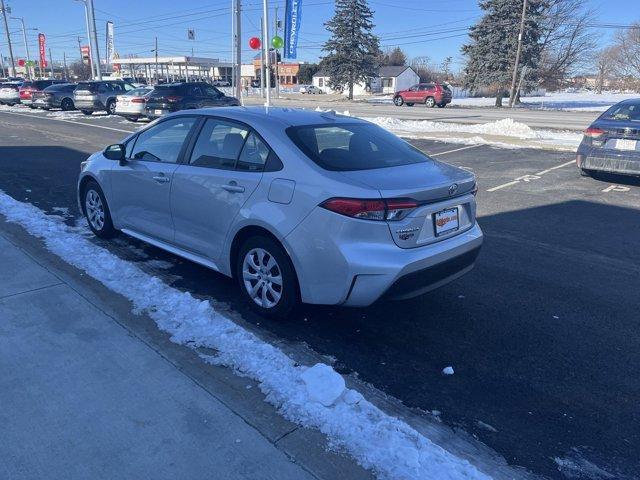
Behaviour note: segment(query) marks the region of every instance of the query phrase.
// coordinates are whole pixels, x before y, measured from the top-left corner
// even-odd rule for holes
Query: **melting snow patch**
[[[443,374],[446,375],[452,375],[454,374],[454,370],[452,366],[446,366],[442,371]]]
[[[556,457],[554,460],[558,467],[558,470],[566,477],[572,479],[605,480],[617,478],[617,477],[596,465],[592,462],[585,458],[584,454],[581,448],[572,448],[569,454],[566,458],[560,458]]]
[[[137,264],[122,259],[84,237],[77,227],[69,227],[60,220],[49,216],[32,205],[20,202],[0,191],[0,213],[10,221],[22,225],[29,233],[42,239],[49,250],[132,302],[134,312],[146,312],[157,324],[160,329],[170,334],[172,341],[196,350],[203,347],[215,350],[218,355],[205,357],[208,362],[227,366],[244,376],[254,379],[265,396],[266,401],[274,405],[285,418],[305,427],[318,429],[328,437],[331,446],[348,452],[365,468],[372,470],[382,479],[486,480],[491,479],[467,461],[448,452],[402,421],[385,413],[355,392],[346,389],[341,377],[327,365],[301,366],[276,347],[263,341],[214,309],[209,302],[196,299],[190,294],[171,287],[158,278],[145,272]]]

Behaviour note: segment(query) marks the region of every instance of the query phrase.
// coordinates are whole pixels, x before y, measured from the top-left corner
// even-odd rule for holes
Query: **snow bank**
[[[490,478],[468,462],[451,454],[400,420],[386,414],[362,397],[359,393],[344,387],[344,381],[330,366],[320,364],[310,368],[298,365],[282,351],[255,336],[215,310],[208,301],[204,301],[166,285],[160,279],[146,273],[133,263],[122,259],[90,241],[78,228],[65,225],[59,217],[48,216],[32,205],[20,202],[0,191],[0,212],[10,221],[22,225],[29,233],[42,239],[49,250],[131,301],[135,312],[145,312],[155,321],[160,329],[170,334],[172,341],[192,348],[207,347],[218,352],[215,356],[200,355],[207,361],[230,367],[239,373],[257,381],[268,402],[274,405],[284,417],[305,427],[316,428],[326,434],[332,446],[347,451],[364,467],[373,470],[380,478],[391,479],[485,480]]]

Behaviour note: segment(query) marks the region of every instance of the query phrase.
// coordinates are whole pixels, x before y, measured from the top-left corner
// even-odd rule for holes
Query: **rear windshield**
[[[633,102],[618,104],[612,107],[602,115],[601,119],[620,121],[640,121],[640,101],[636,102]]]
[[[39,89],[43,89],[53,84],[53,81],[47,80],[42,80],[40,81],[35,81],[34,84],[35,88]]]
[[[21,87],[25,88],[32,87],[34,84],[35,83],[30,81],[26,81],[22,83]]]
[[[167,86],[157,85],[154,89],[152,96],[157,97],[161,97],[171,95],[179,95],[180,91],[179,86]]]
[[[80,82],[77,87],[76,90],[83,91],[96,92],[98,88],[98,84],[93,82]]]
[[[71,91],[75,90],[76,86],[75,84],[54,84],[44,89],[47,91]]]
[[[138,88],[131,90],[124,94],[126,96],[143,96],[149,93],[154,89],[146,87],[140,87],[142,88]]]
[[[428,157],[420,151],[401,139],[380,127],[370,124],[324,124],[319,125],[290,127],[286,130],[287,134],[297,147],[319,166],[327,170],[338,171],[349,171],[374,169],[406,165],[429,161]]]

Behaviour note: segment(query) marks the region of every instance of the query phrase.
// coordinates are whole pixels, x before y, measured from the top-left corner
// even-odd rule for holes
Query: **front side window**
[[[137,160],[162,162],[167,163],[177,163],[184,142],[197,119],[194,117],[184,117],[164,121],[159,123],[155,126],[139,134],[132,151],[131,158]]]
[[[363,170],[398,166],[430,161],[429,157],[403,140],[382,128],[371,124],[359,124],[355,123],[339,125],[317,125],[290,127],[286,130],[287,134],[296,146],[313,161],[325,170],[344,171]]]
[[[224,169],[234,169],[239,156],[243,148],[245,141],[249,134],[248,130],[240,125],[234,123],[216,119],[207,119],[199,135],[191,155],[189,163],[194,166],[206,167]]]
[[[207,97],[216,98],[223,96],[222,92],[220,92],[217,88],[210,86],[207,86],[203,87],[205,94]]]

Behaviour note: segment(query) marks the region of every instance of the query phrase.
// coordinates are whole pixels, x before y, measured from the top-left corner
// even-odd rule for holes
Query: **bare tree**
[[[630,28],[618,31],[615,36],[615,45],[618,50],[618,56],[617,67],[621,76],[634,77],[640,77],[640,21]]]
[[[596,57],[595,65],[597,69],[597,93],[601,94],[607,80],[613,73],[619,61],[620,53],[620,49],[616,46],[610,46],[601,50]]]
[[[543,11],[543,19],[541,43],[541,60],[537,75],[542,85],[549,88],[557,88],[569,75],[577,70],[590,64],[592,60],[591,52],[597,47],[597,36],[589,25],[596,15],[593,9],[585,7],[585,0],[548,0]]]

